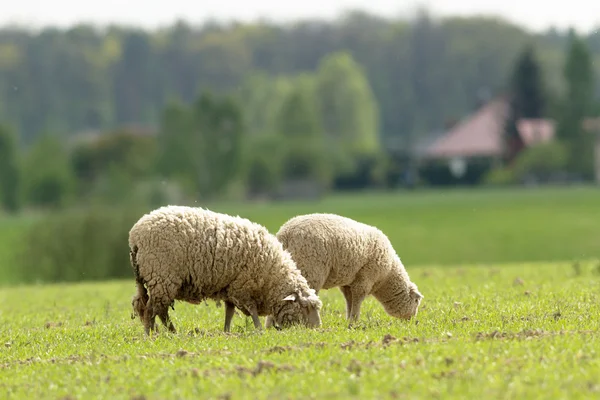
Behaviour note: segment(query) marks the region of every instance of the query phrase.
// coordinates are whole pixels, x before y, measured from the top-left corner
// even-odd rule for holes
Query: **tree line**
[[[37,207],[58,207],[90,201],[121,202],[139,195],[158,204],[176,193],[195,199],[233,195],[277,195],[286,182],[312,181],[321,190],[392,185],[407,166],[392,158],[399,151],[408,152],[412,143],[425,140],[501,92],[510,95],[512,111],[504,134],[509,141],[518,118],[557,118],[559,143],[526,152],[517,163],[507,159],[507,168],[492,172],[506,180],[508,172],[567,168],[589,177],[592,166],[590,137],[580,129],[583,117],[598,115],[598,85],[594,60],[600,56],[600,36],[593,34],[587,37],[553,31],[536,35],[501,20],[486,18],[454,18],[435,20],[424,14],[411,21],[391,20],[353,12],[335,22],[307,21],[290,26],[260,24],[206,25],[195,29],[181,22],[167,29],[151,32],[114,27],[99,31],[82,25],[66,30],[46,29],[36,34],[23,30],[4,28],[0,33],[0,192],[5,210],[16,210],[22,205]]]
[[[244,87],[252,84],[255,73],[262,73],[270,78],[295,76],[301,73],[314,73],[326,55],[346,50],[362,67],[379,105],[378,131],[387,142],[400,143],[411,134],[422,136],[444,128],[446,124],[461,117],[478,105],[482,98],[505,88],[511,66],[524,45],[531,42],[536,46],[550,90],[557,93],[565,88],[560,84],[562,59],[568,38],[568,32],[549,31],[543,34],[533,34],[516,25],[497,19],[479,17],[434,19],[424,13],[411,20],[381,18],[361,12],[352,12],[334,21],[304,20],[292,25],[262,23],[221,25],[209,23],[196,27],[181,21],[166,29],[151,31],[115,26],[100,29],[82,25],[66,29],[48,28],[39,32],[7,27],[0,30],[0,120],[9,124],[19,133],[19,143],[31,143],[35,137],[49,131],[69,135],[88,130],[105,130],[132,123],[156,126],[162,109],[173,96],[186,103],[193,102],[199,91],[238,92]],[[595,60],[600,56],[600,33],[596,32],[584,38]],[[263,105],[243,104],[258,109]],[[259,123],[250,129],[264,129]]]

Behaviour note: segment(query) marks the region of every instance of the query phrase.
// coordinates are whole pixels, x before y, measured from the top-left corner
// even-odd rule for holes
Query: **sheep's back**
[[[180,296],[197,298],[222,296],[235,281],[235,286],[243,286],[252,291],[260,291],[266,277],[270,279],[281,279],[294,264],[285,261],[286,256],[280,243],[266,228],[247,219],[219,213],[204,209],[179,206],[171,206],[157,209],[141,218],[132,229],[130,233],[130,247],[138,246],[138,262],[141,274],[148,280],[159,278],[165,281],[174,281],[173,277],[177,277],[185,287]]]
[[[360,269],[368,263],[372,258],[374,242],[372,237],[377,234],[376,229],[348,218],[332,214],[309,214],[292,218],[282,226],[276,236],[287,250],[291,253],[294,260],[312,287],[327,289],[333,287],[351,283]]]
[[[177,277],[177,280],[188,280],[196,277],[204,272],[205,266],[212,265],[216,246],[216,238],[214,234],[214,217],[208,212],[199,212],[187,207],[169,206],[171,207],[162,207],[145,215],[132,227],[129,237],[130,248],[137,247],[137,262],[140,268],[140,273],[149,280],[159,276],[167,276]]]

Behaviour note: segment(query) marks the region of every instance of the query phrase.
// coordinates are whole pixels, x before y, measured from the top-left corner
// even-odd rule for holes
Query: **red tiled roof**
[[[600,131],[600,117],[591,117],[589,118],[585,118],[582,123],[584,129],[588,131]]]
[[[517,122],[517,128],[523,141],[526,146],[548,142],[554,139],[555,129],[555,123],[553,120],[545,119],[522,119]]]
[[[431,158],[444,158],[459,157],[482,156],[496,156],[502,154],[503,147],[502,142],[502,134],[504,127],[504,121],[507,110],[508,110],[506,101],[501,97],[490,102],[482,107],[473,114],[453,127],[448,133],[436,140],[425,152],[425,156]]]

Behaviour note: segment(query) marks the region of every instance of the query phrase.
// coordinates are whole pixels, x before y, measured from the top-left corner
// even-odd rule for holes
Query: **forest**
[[[17,209],[21,204],[33,207],[56,207],[94,199],[126,198],[131,190],[146,197],[180,195],[189,199],[207,199],[222,196],[274,196],[285,182],[316,178],[316,194],[332,189],[397,186],[410,166],[414,148],[425,144],[499,94],[511,96],[512,118],[552,118],[558,121],[557,137],[563,139],[525,156],[525,170],[569,169],[591,180],[592,157],[580,157],[582,149],[590,149],[589,135],[578,134],[582,118],[600,115],[598,72],[600,68],[600,32],[584,35],[554,30],[536,34],[500,18],[482,17],[434,19],[425,11],[410,19],[386,19],[355,10],[333,21],[306,20],[287,25],[265,22],[225,24],[210,22],[194,27],[182,20],[163,30],[147,31],[121,26],[96,27],[79,24],[68,29],[48,28],[36,31],[14,26],[0,29],[0,141],[1,166],[0,189],[6,209]],[[506,168],[493,171],[490,181],[508,181]],[[509,121],[505,134],[512,135]]]

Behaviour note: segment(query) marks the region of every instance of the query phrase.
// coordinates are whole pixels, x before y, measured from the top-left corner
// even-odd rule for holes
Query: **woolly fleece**
[[[361,303],[371,293],[383,306],[386,312],[393,317],[409,319],[417,315],[418,309],[423,296],[410,278],[387,236],[377,228],[336,214],[317,213],[293,217],[284,224],[276,235],[286,250],[290,252],[294,260],[311,287],[317,291],[339,286],[346,300],[346,315],[349,320],[359,320]],[[267,318],[267,327],[271,324],[270,318]]]
[[[168,316],[168,308],[176,299],[196,304],[207,298],[224,301],[226,305],[225,331],[229,331],[229,323],[234,312],[234,306],[253,318],[256,328],[261,328],[258,315],[275,315],[276,323],[281,326],[301,322],[310,326],[320,326],[319,310],[323,304],[297,268],[289,253],[284,250],[280,242],[264,227],[247,219],[219,213],[204,209],[181,206],[164,206],[141,217],[131,229],[129,235],[130,256],[136,279],[138,291],[131,302],[135,313],[131,316],[139,315],[147,333],[154,328],[155,315],[174,333],[175,329]]]

